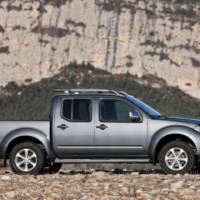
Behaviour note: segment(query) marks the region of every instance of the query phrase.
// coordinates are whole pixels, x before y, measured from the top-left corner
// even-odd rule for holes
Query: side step
[[[79,163],[150,163],[150,159],[56,159],[55,162],[58,163],[66,163],[70,164]]]

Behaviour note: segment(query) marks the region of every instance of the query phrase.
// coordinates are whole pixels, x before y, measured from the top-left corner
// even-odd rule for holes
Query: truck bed
[[[36,121],[0,121],[0,145],[4,138],[9,136],[10,133],[15,132],[19,129],[22,130],[22,129],[27,130],[38,130],[44,134],[45,134],[48,139],[50,138],[50,121],[38,121],[34,120]]]

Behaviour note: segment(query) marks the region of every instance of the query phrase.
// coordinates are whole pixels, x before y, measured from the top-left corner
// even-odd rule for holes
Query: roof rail
[[[125,96],[128,96],[129,94],[123,91],[119,91],[118,93]]]
[[[122,91],[119,91],[119,92],[115,90],[101,89],[54,89],[54,92],[58,93],[71,94],[89,93],[111,93],[117,95],[128,95],[128,94]]]

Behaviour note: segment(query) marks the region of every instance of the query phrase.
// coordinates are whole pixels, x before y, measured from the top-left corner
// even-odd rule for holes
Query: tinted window
[[[86,99],[75,99],[73,103],[73,120],[84,121],[90,121],[91,119],[91,101]]]
[[[66,100],[68,99],[64,100],[63,105],[63,116],[66,118],[71,120],[71,112],[72,100]]]
[[[63,103],[63,116],[68,119],[70,120],[79,121],[90,121],[91,119],[91,100],[85,99],[76,99],[72,100],[66,99]],[[73,110],[72,108],[73,106]]]
[[[100,104],[100,116],[102,121],[131,121],[129,117],[129,112],[134,110],[133,109],[129,104],[128,104],[122,101],[118,100],[102,100]]]

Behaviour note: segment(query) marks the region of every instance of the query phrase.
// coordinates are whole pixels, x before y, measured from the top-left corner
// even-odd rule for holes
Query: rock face
[[[77,63],[88,62],[99,68],[105,69],[114,73],[127,73],[127,72],[141,76],[147,74],[152,74],[164,79],[170,85],[177,86],[193,96],[200,97],[200,60],[199,56],[200,50],[200,4],[199,0],[91,0],[16,0],[12,1],[6,0],[0,0],[0,84],[3,85],[11,81],[15,81],[18,83],[37,81],[44,77],[48,77],[58,72],[60,68],[66,65],[70,62],[76,61]]]

